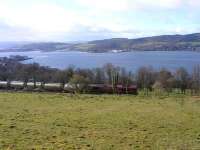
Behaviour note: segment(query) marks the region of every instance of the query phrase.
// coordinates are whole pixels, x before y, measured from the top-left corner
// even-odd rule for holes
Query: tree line
[[[105,64],[102,68],[87,69],[75,68],[74,66],[70,66],[63,70],[42,66],[36,63],[30,64],[24,64],[17,60],[12,58],[4,57],[0,59],[0,81],[22,81],[26,87],[27,82],[33,82],[35,87],[37,82],[41,82],[43,86],[46,83],[61,83],[63,87],[67,83],[73,83],[74,85],[83,84],[81,85],[94,84],[108,84],[113,86],[113,87],[120,84],[125,86],[132,85],[137,85],[138,89],[145,91],[146,94],[151,91],[158,91],[162,92],[164,91],[169,93],[175,90],[177,90],[184,94],[185,94],[187,89],[193,94],[198,94],[200,90],[200,65],[196,65],[190,74],[185,68],[181,67],[174,71],[173,72],[165,68],[157,70],[151,67],[141,67],[135,72],[128,71],[124,68],[115,66],[112,64]],[[84,86],[81,87],[83,88],[78,90],[83,90]],[[76,89],[81,88],[77,86]]]

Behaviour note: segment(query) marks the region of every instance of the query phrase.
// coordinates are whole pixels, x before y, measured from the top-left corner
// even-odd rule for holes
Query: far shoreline
[[[106,53],[110,54],[113,53],[111,54],[126,53],[142,52],[192,52],[199,53],[200,51],[190,50],[130,50],[132,51],[126,50],[112,50],[100,52],[86,51],[70,50],[58,50],[52,51],[36,50],[32,50],[28,51],[30,50],[26,51],[27,50],[21,51],[11,50],[7,51],[3,50],[0,50],[0,53],[24,53],[35,52],[46,53],[61,52],[59,53],[65,52],[63,53],[70,52],[75,52],[84,53],[99,54],[103,54],[101,53],[106,54]]]

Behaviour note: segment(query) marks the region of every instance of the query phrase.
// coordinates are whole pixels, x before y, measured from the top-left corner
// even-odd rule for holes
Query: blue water
[[[139,67],[144,66],[151,66],[157,69],[163,68],[167,68],[171,70],[174,70],[179,67],[185,67],[190,72],[194,66],[200,63],[200,53],[196,52],[186,52],[182,51],[178,52],[155,51],[141,52],[135,52],[113,53],[96,53],[74,52],[44,52],[34,51],[32,52],[14,52],[0,53],[0,57],[4,56],[15,55],[20,55],[32,57],[34,59],[25,61],[25,63],[31,63],[36,62],[42,65],[46,66],[50,66],[50,67],[63,69],[71,65],[81,68],[90,68],[101,67],[107,63],[111,63],[117,66],[125,67],[127,70],[136,71]]]

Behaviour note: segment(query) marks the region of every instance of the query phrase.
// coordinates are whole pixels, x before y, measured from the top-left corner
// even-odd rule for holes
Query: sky
[[[200,0],[0,0],[0,41],[53,41],[57,42],[78,41],[86,41],[113,38],[135,38],[158,35],[169,34],[186,34],[200,32]]]

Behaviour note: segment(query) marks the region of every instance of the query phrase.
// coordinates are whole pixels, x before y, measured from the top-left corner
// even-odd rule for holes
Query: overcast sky
[[[166,34],[184,34],[198,32],[200,31],[200,0],[0,0],[0,41],[83,41],[99,39],[123,37],[132,38],[147,36]]]

